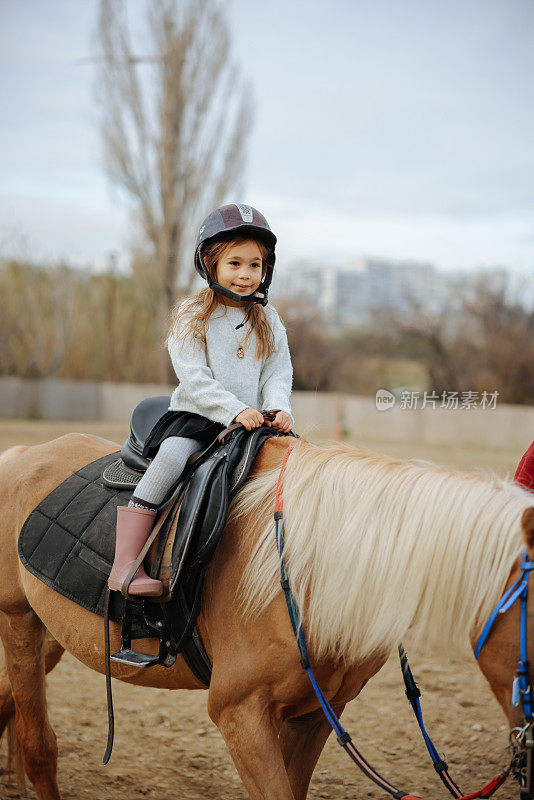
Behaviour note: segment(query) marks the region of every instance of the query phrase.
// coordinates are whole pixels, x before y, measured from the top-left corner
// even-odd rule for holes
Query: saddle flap
[[[194,550],[189,560],[190,569],[193,569],[210,561],[214,553],[227,517],[228,505],[228,473],[222,464],[213,476],[207,487],[199,514],[200,524],[195,541]]]
[[[220,481],[220,477],[224,474],[223,465],[227,457],[229,445],[226,445],[214,454],[210,459],[199,465],[189,480],[179,512],[176,533],[172,551],[170,585],[172,591],[182,571],[194,533],[196,552],[202,545],[201,539],[197,534],[202,530],[210,535],[216,532],[203,520],[197,532],[197,525],[201,517],[201,512],[205,513],[212,522],[221,515],[213,511],[212,505],[218,506],[224,504],[224,499],[221,493],[227,483],[225,477]],[[214,484],[210,492],[210,486],[216,472],[219,479]]]

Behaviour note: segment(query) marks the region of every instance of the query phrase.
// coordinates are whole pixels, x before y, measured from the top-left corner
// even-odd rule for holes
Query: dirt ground
[[[47,679],[50,718],[59,740],[59,782],[64,800],[135,800],[139,798],[244,800],[246,796],[221,737],[206,713],[206,693],[147,689],[114,682],[116,729],[114,752],[106,768],[102,764],[107,732],[104,677],[88,670],[67,653]],[[429,733],[449,763],[451,773],[465,793],[481,787],[507,763],[507,724],[467,648],[444,662],[409,652],[413,672],[423,693],[423,712]],[[345,711],[342,722],[362,752],[385,777],[404,790],[430,799],[449,797],[435,773],[405,696],[398,660],[392,659]],[[338,800],[378,799],[386,796],[364,777],[336,743],[329,740],[316,769],[308,797]],[[464,467],[489,468],[503,475],[514,470],[521,453],[480,450],[432,450],[421,445],[387,447],[366,440],[365,446],[394,454],[427,459]],[[49,440],[69,430],[89,431],[122,443],[127,431],[122,426],[99,423],[61,423],[0,420],[0,451],[16,443],[32,444]],[[32,789],[18,790],[14,778],[6,776],[6,745],[0,751],[0,797],[23,800],[36,797]],[[517,797],[516,787],[509,783],[495,797],[507,800]]]

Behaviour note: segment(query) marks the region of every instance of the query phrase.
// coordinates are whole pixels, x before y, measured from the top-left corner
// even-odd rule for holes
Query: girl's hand
[[[292,425],[291,419],[287,413],[283,411],[278,411],[272,423],[265,419],[265,424],[274,428],[282,432],[287,433],[291,431]]]
[[[243,424],[246,429],[250,431],[251,430],[262,425],[264,421],[263,415],[258,410],[251,408],[247,408],[242,411],[234,418],[234,422]]]

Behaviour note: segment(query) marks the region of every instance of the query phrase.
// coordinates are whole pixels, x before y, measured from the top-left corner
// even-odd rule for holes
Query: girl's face
[[[260,248],[253,239],[239,244],[230,244],[220,257],[217,263],[216,272],[216,281],[224,288],[244,297],[253,295],[262,282],[262,258]],[[227,304],[241,305],[237,302],[222,296],[221,299]]]

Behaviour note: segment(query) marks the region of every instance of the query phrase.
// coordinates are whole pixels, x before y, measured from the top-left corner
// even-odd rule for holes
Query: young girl
[[[265,423],[283,432],[290,432],[293,422],[290,403],[292,367],[285,329],[275,309],[267,305],[275,258],[276,238],[262,214],[250,206],[232,204],[217,209],[204,220],[197,238],[194,266],[209,286],[175,308],[168,343],[169,353],[180,384],[172,393],[169,411],[157,422],[148,436],[143,455],[153,459],[128,505],[117,508],[117,531],[114,564],[108,581],[110,589],[119,590],[148,537],[158,508],[172,485],[177,481],[191,454],[205,447],[232,422],[241,422],[248,431]],[[141,564],[129,586],[130,595],[160,596],[163,589],[161,582],[147,576]],[[262,414],[267,411],[277,411],[273,422],[266,422]]]

